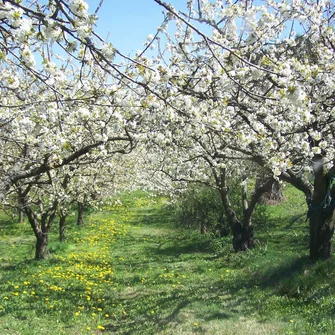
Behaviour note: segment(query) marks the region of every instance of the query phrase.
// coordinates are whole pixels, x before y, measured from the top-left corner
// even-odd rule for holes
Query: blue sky
[[[100,36],[112,43],[119,51],[127,55],[134,56],[137,50],[143,49],[143,43],[146,41],[149,34],[155,34],[157,28],[162,22],[164,17],[162,13],[163,9],[152,0],[104,0],[103,4],[98,13],[98,18],[96,30]],[[98,0],[86,0],[89,6],[89,13],[94,12],[100,1]],[[185,7],[186,0],[170,0],[169,3],[179,8]]]
[[[154,0],[104,0],[102,6],[99,11],[96,32],[104,39],[112,43],[115,48],[125,55],[135,56],[136,50],[143,50],[143,45],[149,34],[155,34],[157,29],[164,19],[163,13],[163,8],[157,4]],[[168,3],[170,3],[177,9],[185,9],[187,0],[164,0]],[[89,12],[93,14],[99,4],[100,0],[86,0],[89,6]],[[254,4],[259,4],[264,3],[264,0],[255,0]],[[206,27],[202,27],[203,31]],[[302,28],[296,27],[298,30]]]

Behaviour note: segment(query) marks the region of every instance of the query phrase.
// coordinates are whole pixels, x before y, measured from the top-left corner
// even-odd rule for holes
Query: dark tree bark
[[[310,259],[314,261],[321,259],[327,259],[331,257],[332,253],[332,239],[334,232],[334,215],[335,187],[331,185],[334,177],[334,168],[326,173],[324,171],[321,157],[316,156],[313,160],[317,163],[314,172],[314,190],[312,199],[309,205],[309,211],[308,213],[310,229]]]
[[[229,225],[233,233],[233,247],[236,252],[242,250],[242,243],[240,242],[242,235],[241,236],[242,225],[240,221],[239,221],[230,201],[228,192],[228,188],[226,174],[226,170],[224,167],[221,171],[219,184],[220,188],[219,187],[220,196],[226,217]]]
[[[255,247],[254,240],[254,231],[253,226],[252,224],[245,226],[239,221],[237,221],[234,226],[233,231],[233,247],[236,252],[240,251],[244,251]]]
[[[316,210],[311,216],[309,220],[310,228],[310,260],[315,261],[322,259],[327,259],[331,257],[332,253],[332,237],[334,233],[334,220],[333,213],[325,210]]]
[[[56,212],[58,207],[58,201],[54,200],[52,206],[44,209],[43,203],[40,199],[35,206],[39,205],[40,211],[40,215],[37,215],[33,209],[32,205],[28,202],[27,198],[28,194],[32,187],[32,183],[23,191],[19,186],[18,191],[21,205],[23,209],[34,232],[36,238],[35,251],[35,259],[40,260],[45,258],[47,254],[48,236],[51,229],[52,224],[56,216]]]
[[[297,176],[292,172],[288,170],[280,176],[281,179],[290,183],[305,194],[308,208],[309,230],[309,245],[310,259],[313,261],[330,258],[332,254],[332,239],[334,232],[334,227],[335,189],[335,185],[333,185],[335,166],[326,172],[323,160],[322,155],[315,155],[313,159],[314,183],[313,188],[301,177]]]
[[[83,225],[84,206],[84,203],[82,202],[77,202],[77,208],[78,206],[77,211],[78,214],[77,219],[77,225],[81,226],[82,225]]]
[[[54,221],[56,214],[58,203],[59,202],[55,201],[52,207],[41,215],[40,220],[29,206],[25,206],[25,211],[29,221],[34,231],[36,238],[36,246],[35,259],[40,260],[45,258],[47,254],[48,237],[52,224]]]
[[[35,260],[40,260],[44,259],[47,253],[48,237],[48,233],[45,233],[41,232],[36,236],[35,255]]]
[[[23,221],[23,212],[20,207],[18,210],[18,219],[19,223],[22,223]]]
[[[59,238],[60,242],[64,242],[65,240],[66,221],[67,215],[61,214],[60,213],[59,226]]]
[[[221,173],[220,190],[220,195],[227,219],[231,227],[233,234],[233,247],[235,251],[243,251],[254,248],[255,245],[254,240],[254,230],[251,219],[253,213],[258,202],[259,202],[262,195],[269,190],[274,181],[272,177],[255,186],[255,189],[249,202],[247,198],[247,190],[246,183],[243,183],[242,190],[242,194],[243,216],[242,221],[238,219],[236,214],[231,205],[229,198],[225,169],[222,169]],[[242,181],[246,181],[246,177],[244,176]]]
[[[278,204],[284,200],[285,198],[282,192],[281,187],[279,181],[274,181],[269,191],[265,192],[261,198],[261,201],[266,204]],[[257,179],[257,183],[262,181],[258,180]]]

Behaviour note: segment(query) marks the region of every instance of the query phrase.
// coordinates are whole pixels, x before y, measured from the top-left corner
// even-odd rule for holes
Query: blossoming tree
[[[334,90],[335,86],[334,56],[335,47],[334,14],[335,10],[333,1],[322,0],[314,2],[305,0],[277,1],[269,0],[255,4],[251,1],[210,1],[202,0],[188,1],[188,12],[182,12],[160,0],[154,0],[166,10],[167,17],[175,23],[176,31],[173,35],[163,31],[167,44],[165,49],[158,48],[162,59],[160,73],[165,80],[161,83],[161,91],[166,93],[166,105],[172,114],[177,113],[193,123],[199,122],[199,135],[202,129],[209,129],[222,139],[218,154],[224,156],[228,149],[239,155],[241,160],[250,159],[272,173],[275,178],[288,182],[305,193],[309,210],[310,234],[310,259],[328,258],[331,254],[331,240],[334,230],[333,221],[335,189],[333,185],[334,173],[334,125],[335,117]]]
[[[248,250],[254,247],[254,231],[251,218],[256,206],[264,193],[270,190],[274,180],[273,175],[265,169],[260,169],[254,162],[250,161],[241,166],[241,156],[228,149],[222,152],[222,139],[208,128],[199,131],[200,124],[195,124],[194,120],[185,122],[182,116],[175,115],[172,123],[165,117],[163,129],[158,129],[150,137],[146,144],[145,168],[148,172],[146,177],[147,185],[177,193],[185,191],[190,184],[196,184],[205,185],[217,190],[220,197],[225,220],[218,219],[217,229],[223,232],[229,226],[233,234],[233,246],[236,251]],[[250,193],[250,178],[259,180]],[[239,199],[238,203],[231,200],[238,195]]]
[[[133,150],[138,140],[137,133],[141,125],[141,106],[138,102],[139,97],[132,87],[133,81],[120,66],[112,62],[116,52],[111,45],[104,42],[92,31],[96,16],[88,13],[87,3],[81,0],[61,1],[56,0],[43,3],[36,1],[1,1],[0,6],[0,60],[1,74],[0,87],[1,91],[0,104],[0,194],[2,202],[11,191],[18,191],[21,203],[29,219],[37,239],[36,258],[43,258],[49,230],[60,205],[65,203],[62,198],[62,185],[71,184],[74,169],[77,175],[85,174],[85,169],[80,168],[119,154],[127,154]],[[57,168],[64,177],[57,177]],[[50,194],[49,200],[44,200],[45,194]]]
[[[127,150],[135,145],[130,130],[136,125],[139,109],[133,92],[129,87],[133,80],[112,61],[117,52],[110,44],[104,42],[92,31],[96,16],[88,13],[87,3],[81,0],[61,1],[42,3],[35,1],[3,1],[0,5],[0,33],[2,37],[0,42],[1,90],[1,114],[0,118],[1,164],[0,193],[2,197],[16,181],[32,177],[75,161],[92,151],[99,149],[102,155],[110,149],[110,143],[114,143],[117,152]]]

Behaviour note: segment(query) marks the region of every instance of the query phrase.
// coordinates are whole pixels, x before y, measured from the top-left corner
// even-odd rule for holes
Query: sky
[[[164,18],[163,13],[163,7],[159,6],[154,0],[104,0],[102,5],[98,13],[98,19],[95,31],[105,40],[113,44],[114,47],[122,53],[128,56],[134,57],[137,50],[143,50],[143,45],[146,41],[149,34],[154,35]],[[178,10],[186,9],[187,0],[165,0],[165,2],[173,5]],[[89,4],[89,13],[94,13],[101,0],[84,0]],[[254,4],[259,4],[265,1],[258,0],[254,0]],[[206,28],[202,26],[204,32]]]
[[[155,34],[157,29],[163,21],[164,17],[162,13],[164,9],[152,0],[104,0],[103,4],[98,13],[98,18],[96,32],[103,38],[112,43],[114,47],[124,54],[134,56],[137,50],[142,50],[145,42],[149,34]],[[100,0],[86,0],[89,6],[89,12],[93,13],[99,4]],[[185,7],[186,0],[170,0],[169,3],[179,8]]]

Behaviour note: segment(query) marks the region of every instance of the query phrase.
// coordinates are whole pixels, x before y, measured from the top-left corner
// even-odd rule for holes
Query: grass
[[[230,238],[218,239],[174,226],[171,207],[166,206],[164,198],[149,197],[140,192],[122,197],[123,206],[111,206],[100,212],[92,212],[87,216],[85,225],[79,228],[73,223],[69,225],[66,244],[57,242],[57,226],[50,238],[50,255],[45,261],[32,261],[34,251],[32,234],[27,223],[19,224],[3,215],[0,220],[0,334],[8,335],[61,334],[73,335],[80,334],[228,334],[335,334],[334,320],[335,304],[334,260],[312,264],[308,263],[308,230],[303,196],[288,187],[286,193],[287,200],[280,205],[260,207],[255,219],[256,249],[245,253],[233,253]]]

